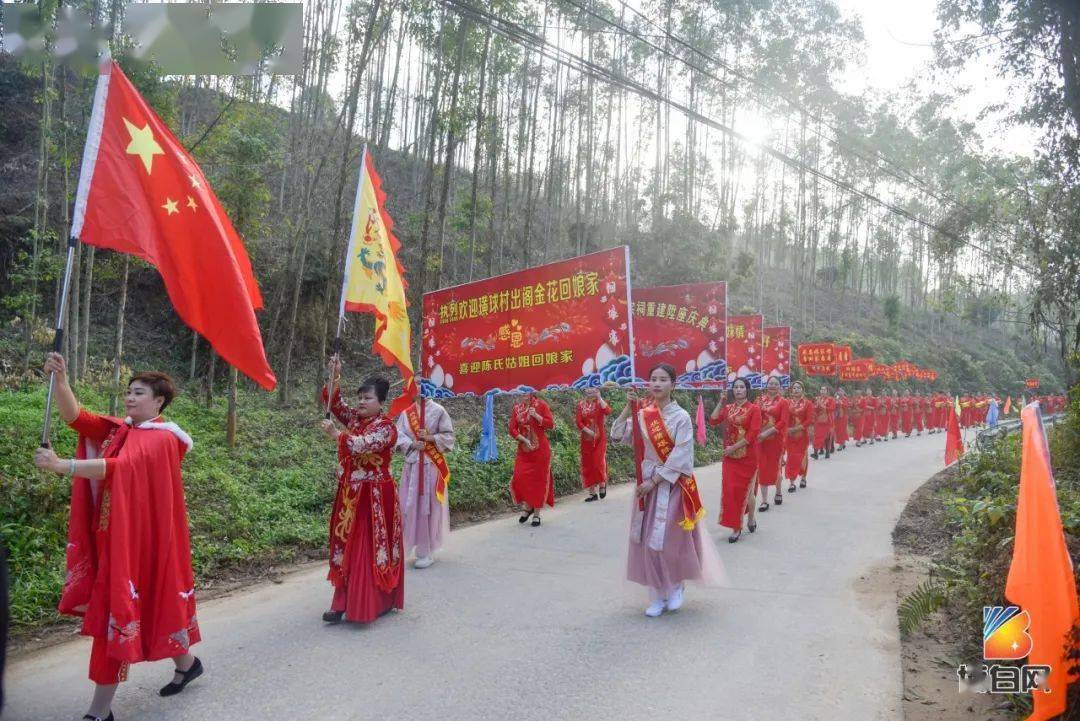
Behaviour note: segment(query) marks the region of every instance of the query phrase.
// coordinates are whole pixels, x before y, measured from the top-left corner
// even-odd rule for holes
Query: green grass
[[[209,409],[183,393],[165,413],[192,436],[196,444],[183,463],[195,572],[201,583],[325,553],[328,516],[334,492],[335,447],[317,430],[321,415],[313,406],[278,407],[268,395],[242,393],[237,447],[229,450],[224,440],[226,405],[221,397]],[[31,460],[39,439],[45,394],[42,386],[0,391],[0,536],[10,552],[12,622],[16,629],[51,624],[58,619],[55,609],[62,586],[70,479],[34,470]],[[498,462],[481,464],[472,459],[479,437],[482,402],[470,398],[448,403],[459,435],[457,447],[448,455],[452,473],[449,502],[455,511],[480,515],[508,508],[514,449],[505,428],[509,399],[497,399]],[[578,433],[572,422],[573,396],[555,393],[548,398],[557,419],[551,435],[556,495],[579,491]],[[612,447],[608,457],[612,481],[632,478],[631,454],[627,447]],[[92,411],[103,411],[109,406],[104,387],[81,384],[75,388],[81,402]],[[74,455],[75,433],[60,426],[53,435],[56,451],[63,457]],[[719,460],[719,440],[712,434],[708,447],[697,451],[699,464]],[[693,414],[694,399],[679,393],[679,401]],[[608,393],[610,402],[621,408],[620,393]],[[395,476],[400,468],[400,457],[395,457]]]

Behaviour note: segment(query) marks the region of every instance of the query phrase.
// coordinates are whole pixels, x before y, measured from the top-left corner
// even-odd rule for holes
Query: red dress
[[[790,416],[790,406],[788,400],[778,395],[774,399],[767,393],[759,397],[758,402],[761,409],[762,431],[772,428],[777,430],[767,438],[761,439],[759,433],[758,452],[759,459],[758,482],[760,486],[772,486],[777,485],[780,473],[780,464],[784,450]]]
[[[825,449],[828,438],[833,429],[833,418],[837,404],[834,399],[830,397],[823,398],[819,396],[814,403],[814,431],[813,444],[816,451],[821,451]]]
[[[888,430],[895,435],[898,432],[900,423],[900,417],[899,398],[894,396],[888,398],[889,419],[888,420]]]
[[[926,408],[926,401],[923,397],[917,396],[912,397],[913,421],[913,425],[916,431],[920,434],[924,429],[924,416]]]
[[[904,395],[899,400],[900,424],[901,431],[906,435],[910,435],[913,429],[913,413],[912,406],[913,400],[910,396]]]
[[[836,409],[839,411],[834,423],[835,441],[838,444],[846,444],[849,438],[848,431],[848,417],[851,404],[848,398],[844,395],[840,400],[834,401]]]
[[[346,621],[369,623],[392,608],[402,609],[404,605],[404,561],[403,528],[396,488],[390,467],[397,431],[394,422],[382,414],[369,418],[361,418],[358,412],[346,405],[336,388],[331,410],[347,429],[338,438],[337,492],[330,519],[330,568],[328,577],[335,589],[330,611],[343,611]]]
[[[728,404],[722,407],[719,416],[710,418],[711,426],[727,423],[724,434],[724,448],[728,447],[743,439],[747,439],[747,445],[730,455],[724,457],[722,463],[722,491],[719,524],[735,531],[742,529],[742,518],[749,495],[754,492],[758,466],[758,436],[762,421],[761,408],[755,404],[745,401],[740,404]]]
[[[889,399],[885,396],[877,398],[874,432],[876,436],[881,437],[887,436],[889,428]]]
[[[581,476],[584,489],[606,483],[608,477],[606,460],[607,436],[605,417],[611,413],[611,407],[598,399],[586,398],[577,404],[575,415],[576,426],[580,429],[581,465]],[[591,437],[584,432],[585,427],[591,429],[596,436]]]
[[[865,440],[873,440],[876,434],[876,430],[878,405],[878,399],[872,396],[866,396],[864,400],[863,429],[863,435]]]
[[[865,399],[859,395],[851,404],[850,419],[851,417],[852,439],[859,443],[863,438],[863,417],[865,406]]]
[[[82,411],[70,425],[79,435],[77,458],[105,458],[107,475],[100,482],[73,477],[67,548],[67,573],[59,605],[60,613],[84,617],[80,633],[93,638],[89,678],[97,684],[113,684],[125,680],[128,664],[181,656],[199,641],[188,523],[180,465],[190,445],[190,438],[175,426],[156,419],[134,428],[121,420]]]
[[[800,400],[789,400],[789,431],[786,437],[786,453],[785,478],[791,482],[800,477],[806,477],[808,469],[807,456],[811,430],[813,423],[814,404],[805,397]]]
[[[542,399],[532,397],[515,404],[510,413],[509,432],[512,437],[524,436],[532,442],[533,450],[526,450],[524,445],[519,442],[510,489],[514,503],[523,503],[536,510],[545,505],[554,506],[553,478],[551,471],[551,448],[545,432],[555,426],[550,408]],[[535,408],[541,419],[537,421],[529,413],[530,408]]]

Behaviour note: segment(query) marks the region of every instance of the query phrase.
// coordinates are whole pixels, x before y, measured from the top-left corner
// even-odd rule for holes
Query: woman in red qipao
[[[863,417],[865,409],[865,399],[858,390],[854,390],[852,398],[850,402],[850,412],[851,436],[855,443],[856,448],[863,445]]]
[[[849,436],[848,430],[849,414],[851,407],[851,403],[844,389],[840,387],[836,393],[835,403],[836,413],[834,424],[834,428],[835,440],[838,445],[836,451],[841,451],[845,449]]]
[[[760,407],[751,401],[748,382],[743,378],[736,378],[731,387],[731,403],[720,403],[710,415],[710,425],[725,425],[723,446],[721,510],[719,524],[733,530],[727,541],[734,543],[740,539],[743,527],[743,515],[748,514],[747,528],[752,533],[756,531],[755,506],[754,501],[758,467],[758,436],[762,423]]]
[[[883,391],[881,395],[877,398],[877,402],[875,420],[875,435],[879,441],[888,441],[889,419],[890,416],[888,391]]]
[[[383,414],[390,383],[379,375],[367,378],[360,387],[355,409],[344,402],[339,391],[340,361],[335,358],[330,364],[331,391],[330,410],[346,429],[340,432],[329,418],[321,423],[323,431],[337,446],[339,463],[336,471],[338,486],[330,518],[329,579],[335,590],[330,609],[322,615],[326,623],[350,622],[369,623],[393,608],[402,609],[404,605],[404,559],[403,526],[397,490],[389,467],[398,434],[394,423]],[[325,408],[328,392],[324,387],[321,398]]]
[[[925,405],[925,400],[924,396],[918,393],[914,393],[911,397],[912,419],[912,423],[917,436],[921,436],[924,427]]]
[[[864,440],[864,444],[874,445],[875,441],[879,399],[874,397],[872,388],[866,387],[864,395],[863,432]]]
[[[782,505],[782,493],[779,479],[781,460],[783,456],[789,422],[790,410],[789,402],[781,394],[780,378],[772,375],[767,382],[766,392],[758,398],[758,404],[761,408],[762,426],[758,438],[759,461],[758,478],[761,500],[758,511],[764,512],[769,510],[768,493],[770,487],[775,487],[774,501],[777,506]]]
[[[899,421],[899,428],[900,432],[904,433],[905,437],[910,437],[913,426],[912,421],[911,400],[909,395],[906,394],[897,398]]]
[[[805,488],[807,484],[808,460],[808,453],[814,420],[814,403],[805,397],[802,381],[795,381],[791,387],[791,397],[789,401],[789,424],[786,441],[786,459],[784,473],[789,483],[788,492],[793,494],[796,490],[795,480],[799,478],[799,487]]]
[[[889,416],[888,427],[893,439],[898,438],[898,432],[900,428],[900,400],[898,391],[894,389],[889,399]]]
[[[173,680],[158,692],[163,696],[176,695],[203,672],[202,664],[188,649],[201,639],[197,621],[188,523],[180,464],[194,443],[175,423],[165,422],[160,415],[176,395],[173,383],[164,373],[146,372],[134,375],[124,396],[125,420],[94,414],[81,408],[68,383],[64,358],[52,352],[45,363],[45,372],[56,376],[55,395],[60,416],[79,436],[76,459],[59,459],[50,448],[39,448],[33,459],[38,468],[73,477],[67,548],[67,574],[59,605],[60,613],[83,617],[81,634],[93,637],[88,678],[96,684],[93,700],[84,720],[112,721],[111,705],[119,682],[126,680],[129,663],[171,658],[176,666]]]
[[[586,502],[596,501],[606,497],[607,471],[606,455],[607,445],[606,416],[611,413],[611,408],[601,396],[598,388],[588,388],[585,392],[586,397],[577,404],[575,415],[576,424],[580,431],[581,465],[582,486],[589,491]]]
[[[828,446],[830,436],[834,430],[834,418],[836,407],[836,401],[828,394],[828,387],[824,385],[819,389],[819,394],[814,404],[813,451],[811,457],[817,461],[821,452],[824,456],[827,460],[831,455]]]
[[[533,393],[529,393],[526,397],[514,405],[510,413],[509,428],[510,436],[519,442],[510,487],[513,502],[523,504],[524,508],[518,522],[524,524],[532,516],[531,526],[536,527],[541,525],[539,510],[543,505],[554,506],[553,478],[551,471],[551,450],[546,432],[554,427],[554,421],[549,405]]]

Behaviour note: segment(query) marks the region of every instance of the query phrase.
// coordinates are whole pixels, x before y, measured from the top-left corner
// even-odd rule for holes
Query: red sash
[[[451,474],[444,455],[433,442],[425,442],[424,447],[424,454],[432,461],[438,472],[435,491],[439,503],[445,503],[447,489]],[[419,435],[421,428],[417,407],[414,403],[406,411],[406,418],[413,436],[419,441]],[[423,493],[422,486],[418,492]]]
[[[641,409],[643,424],[647,435],[662,463],[666,462],[674,446],[674,442],[664,422],[659,409],[653,403]],[[705,514],[705,510],[701,501],[695,477],[683,475],[679,479],[677,484],[681,490],[683,517],[679,522],[680,527],[687,531],[692,531]]]

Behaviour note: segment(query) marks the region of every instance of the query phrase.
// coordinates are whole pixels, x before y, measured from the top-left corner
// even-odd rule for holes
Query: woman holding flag
[[[546,433],[554,427],[554,419],[547,403],[531,392],[512,407],[509,422],[509,434],[518,444],[510,490],[514,502],[524,505],[523,512],[518,521],[523,524],[532,517],[531,526],[536,527],[541,525],[539,509],[545,505],[555,506],[551,466],[551,448]]]
[[[748,515],[746,527],[751,533],[756,532],[755,505],[755,491],[758,475],[758,436],[762,425],[761,408],[751,401],[749,385],[746,379],[739,377],[731,385],[731,403],[719,403],[711,415],[710,424],[717,425],[725,424],[723,446],[721,510],[719,524],[733,530],[728,539],[729,543],[735,543],[741,538],[744,514]]]
[[[96,721],[112,720],[111,704],[119,683],[126,680],[130,663],[171,658],[176,666],[173,680],[159,691],[161,696],[174,696],[204,672],[201,662],[189,650],[200,641],[181,464],[193,440],[175,424],[160,417],[176,395],[173,383],[164,373],[143,372],[132,377],[124,397],[124,420],[91,413],[80,406],[68,383],[65,359],[52,352],[45,363],[45,374],[54,376],[59,417],[79,435],[76,459],[59,459],[51,448],[38,448],[33,461],[39,469],[73,477],[67,547],[67,573],[59,604],[60,613],[82,617],[81,634],[93,637],[88,678],[97,685],[86,718]]]
[[[322,422],[322,430],[338,447],[337,491],[330,518],[329,579],[335,589],[330,610],[322,615],[326,623],[345,621],[369,623],[393,608],[402,609],[404,604],[404,555],[401,511],[390,466],[397,435],[395,424],[382,413],[390,383],[380,375],[367,378],[359,388],[357,407],[351,407],[342,399],[339,388],[341,362],[335,355],[328,367],[329,387],[322,390],[322,402],[347,429],[340,432],[329,418]]]
[[[432,400],[421,397],[400,414],[396,422],[397,437],[396,449],[405,456],[399,490],[404,531],[404,550],[406,557],[415,549],[416,557],[414,567],[418,569],[428,568],[434,563],[433,554],[442,544],[449,531],[448,490],[450,471],[444,454],[453,449],[455,440],[452,422],[444,407]]]
[[[644,614],[657,618],[665,611],[676,611],[683,605],[685,581],[692,580],[714,583],[722,580],[723,568],[711,538],[704,532],[699,521],[705,516],[694,474],[694,432],[690,415],[671,398],[676,376],[674,367],[661,363],[649,372],[649,401],[642,403],[628,390],[626,405],[613,423],[611,436],[614,442],[633,446],[637,477],[628,550],[627,579],[648,587],[650,603]]]
[[[607,471],[606,455],[607,445],[607,436],[605,418],[613,411],[600,394],[599,388],[592,387],[585,390],[585,398],[578,403],[575,410],[575,422],[580,432],[580,465],[583,487],[589,491],[586,502],[593,502],[606,497]]]

